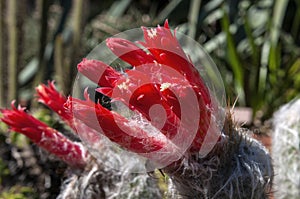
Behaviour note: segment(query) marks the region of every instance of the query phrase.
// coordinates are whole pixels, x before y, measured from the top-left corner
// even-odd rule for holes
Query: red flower
[[[200,150],[208,131],[210,125],[215,125],[211,119],[212,104],[209,91],[190,59],[187,57],[176,38],[169,29],[168,23],[166,20],[164,27],[160,27],[149,29],[142,26],[145,42],[137,42],[145,47],[142,49],[136,44],[124,39],[118,38],[110,38],[106,40],[107,45],[111,50],[117,56],[134,67],[133,70],[127,70],[125,75],[118,72],[113,72],[113,68],[99,61],[84,59],[78,66],[79,71],[95,82],[101,87],[96,90],[110,97],[115,101],[121,101],[133,111],[137,111],[155,127],[170,140],[177,136],[184,139],[190,136],[195,136],[189,150],[191,152],[197,152]],[[129,127],[129,121],[116,113],[108,110],[97,104],[90,102],[72,99],[76,104],[73,108],[75,116],[91,127],[101,132],[113,141],[130,150],[136,152],[148,152],[142,149],[144,145],[139,145],[140,141],[138,136],[147,137],[149,146],[154,150],[158,150],[163,147],[164,142],[159,142],[137,127]],[[127,135],[133,135],[136,143],[129,146],[121,141],[123,139],[134,139]],[[155,114],[153,107],[164,109],[164,114]],[[194,120],[198,121],[195,135],[191,133]],[[89,118],[93,111],[96,111],[96,117],[94,121]],[[189,115],[182,112],[183,108],[186,113],[198,111],[198,115]],[[179,127],[184,123],[184,129]],[[126,131],[121,130],[125,127]],[[214,126],[212,129],[217,130]],[[98,129],[100,125],[102,129]],[[122,129],[118,128],[122,125]],[[195,103],[188,103],[191,101]]]
[[[199,128],[191,147],[191,151],[199,151],[210,124],[211,110],[211,101],[208,89],[204,83],[197,70],[185,54],[176,38],[169,29],[168,21],[166,21],[163,27],[152,28],[150,29],[142,27],[144,34],[145,42],[138,42],[143,45],[150,54],[144,54],[144,59],[150,60],[149,63],[153,62],[157,63],[165,68],[169,67],[175,70],[185,78],[188,80],[190,86],[195,92],[197,96],[199,108],[201,115],[199,122]],[[135,63],[136,61],[130,58],[136,58],[132,55],[125,58],[125,53],[122,57],[121,55],[125,50],[126,45],[131,47],[126,50],[133,54],[139,50],[136,49],[132,51],[134,43],[124,45],[119,45],[120,40],[113,38],[108,40],[107,41],[107,45],[117,56],[131,64]],[[177,117],[183,119],[179,111],[180,106],[171,89],[162,89],[161,94],[167,101],[172,108]],[[176,80],[169,75],[170,80],[164,79],[160,82],[164,83],[170,83],[171,87],[175,85],[182,85],[182,81],[178,84],[180,77]],[[151,74],[150,69],[149,69],[143,72],[147,75]],[[178,88],[181,94],[185,91],[180,91],[183,87]],[[149,57],[153,57],[154,61],[149,59]],[[138,64],[135,68],[139,68]],[[121,42],[125,44],[125,41]],[[138,54],[142,56],[142,53]],[[149,100],[153,100],[150,97]],[[126,42],[130,43],[130,41]]]
[[[138,66],[142,64],[154,63],[155,62],[155,58],[150,54],[148,54],[144,51],[131,42],[127,40],[120,38],[108,38],[106,41],[107,45],[118,57],[127,62],[133,66]]]
[[[24,108],[19,107],[17,108],[12,104],[12,110],[4,109],[0,109],[2,116],[1,121],[9,125],[11,130],[21,133],[28,137],[32,141],[42,148],[55,155],[64,161],[71,166],[81,168],[85,166],[86,162],[85,163],[87,153],[84,149],[81,144],[72,141],[68,139],[59,132],[43,123],[32,116],[26,113]]]
[[[102,62],[97,60],[93,60],[83,59],[81,63],[77,66],[79,72],[80,72],[94,82],[97,83],[103,87],[114,87],[114,84],[116,80],[118,80],[121,75],[116,71],[109,66]]]
[[[42,84],[36,87],[36,91],[38,98],[38,102],[40,102],[46,105],[47,106],[59,115],[68,125],[72,127],[73,123],[73,119],[72,114],[71,114],[64,108],[64,104],[66,101],[67,100],[66,97],[57,91],[54,84],[54,81],[48,81],[48,85]]]
[[[99,138],[99,133],[95,131],[96,130],[90,128],[77,119],[73,117],[72,113],[63,106],[67,102],[67,98],[62,94],[57,91],[54,84],[54,81],[48,81],[48,86],[44,84],[39,85],[36,89],[37,94],[38,98],[38,101],[46,105],[47,106],[59,115],[62,120],[73,129],[73,132],[79,135],[81,139],[91,145],[93,145],[98,142],[99,142],[100,136]]]
[[[166,142],[160,137],[152,136],[148,135],[144,130],[120,115],[116,112],[110,111],[102,106],[91,101],[86,91],[85,92],[85,101],[70,97],[65,105],[69,110],[72,110],[74,116],[80,120],[84,121],[86,125],[100,132],[106,136],[112,141],[127,149],[137,153],[149,153],[160,149],[166,146]]]

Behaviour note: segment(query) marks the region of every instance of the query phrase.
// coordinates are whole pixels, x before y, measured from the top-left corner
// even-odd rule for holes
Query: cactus
[[[272,188],[273,168],[271,158],[266,148],[256,140],[250,137],[251,132],[242,128],[235,127],[232,122],[229,114],[225,122],[225,127],[222,133],[222,139],[205,158],[201,158],[196,154],[188,157],[180,161],[175,168],[165,168],[164,170],[170,177],[169,198],[191,199],[195,198],[200,199],[215,199],[220,198],[233,199],[237,198],[244,199],[267,199],[271,194]]]
[[[272,155],[274,162],[275,175],[274,180],[274,191],[275,198],[286,199],[295,199],[300,197],[300,100],[297,99],[283,106],[274,114],[273,121],[272,148]]]
[[[216,115],[213,96],[209,94],[209,90],[189,59],[181,48],[178,42],[169,29],[167,21],[164,26],[152,29],[143,28],[145,42],[138,42],[151,53],[147,53],[132,42],[121,38],[110,38],[106,40],[107,47],[121,59],[133,66],[134,70],[127,70],[125,75],[115,70],[101,61],[84,59],[78,66],[78,70],[101,87],[95,90],[115,100],[120,100],[132,110],[136,111],[149,120],[153,126],[159,127],[162,137],[158,136],[154,137],[140,121],[138,126],[134,126],[135,122],[131,122],[132,118],[126,118],[117,112],[109,110],[91,101],[86,94],[86,100],[70,98],[66,108],[72,109],[74,117],[101,133],[120,146],[147,158],[159,165],[163,165],[162,170],[170,177],[169,198],[236,198],[255,199],[268,198],[271,192],[273,173],[271,158],[267,150],[257,141],[252,138],[250,133],[241,128],[234,126],[229,113],[225,122],[223,130],[219,130],[215,121]],[[184,118],[182,110],[177,100],[181,103],[186,99],[193,99],[188,89],[192,85],[192,90],[198,94],[197,100],[201,114],[199,120],[199,128],[190,146],[183,156],[179,159],[174,152],[174,145],[179,144],[172,139],[177,136],[179,125],[178,120],[185,122],[196,119],[190,117]],[[150,114],[151,106],[159,104],[163,107],[168,117],[163,125],[156,124]],[[208,154],[203,154],[202,148],[208,143],[213,143],[216,136],[219,140]],[[188,122],[187,131],[180,131],[187,140],[192,130]],[[172,71],[165,69],[169,67],[173,68],[177,73],[185,75],[181,79]],[[197,105],[184,107],[192,114]],[[160,153],[161,149],[167,154],[167,159]],[[180,99],[176,98],[176,92],[180,92]],[[94,110],[97,117],[92,117]],[[184,82],[185,77],[189,84]],[[171,161],[166,163],[166,159]]]
[[[150,28],[142,27],[145,41],[136,43],[122,38],[110,38],[106,40],[107,47],[116,55],[131,66],[131,70],[120,72],[100,60],[85,59],[77,66],[80,73],[84,75],[99,86],[96,91],[111,98],[111,107],[118,106],[118,102],[122,102],[121,111],[106,107],[98,101],[91,100],[86,88],[84,95],[85,99],[79,99],[72,96],[67,98],[57,92],[53,84],[37,86],[38,101],[45,104],[59,115],[64,122],[70,126],[74,133],[82,142],[78,143],[31,117],[22,108],[10,110],[2,109],[3,118],[1,120],[11,126],[11,128],[27,136],[38,145],[56,156],[74,168],[69,174],[69,178],[64,182],[58,199],[71,198],[85,198],[89,199],[98,198],[138,198],[163,198],[154,179],[145,174],[140,174],[131,172],[139,166],[151,172],[156,168],[169,177],[168,197],[181,199],[207,199],[220,198],[261,199],[268,198],[272,186],[273,170],[270,156],[265,148],[257,141],[251,138],[251,133],[233,124],[230,113],[227,114],[224,124],[220,129],[222,109],[219,107],[218,100],[193,64],[190,56],[186,55],[175,35],[171,31],[166,20],[164,27]],[[141,159],[146,160],[145,165],[139,165],[142,162],[130,162],[123,150],[129,152],[130,156],[137,154]],[[107,145],[107,140],[119,147],[115,150]],[[128,106],[128,113],[124,114],[124,107]]]

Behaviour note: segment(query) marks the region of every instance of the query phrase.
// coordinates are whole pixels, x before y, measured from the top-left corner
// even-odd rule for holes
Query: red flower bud
[[[12,104],[12,110],[5,109],[1,109],[2,116],[1,121],[9,125],[11,130],[21,133],[28,137],[32,141],[42,148],[61,159],[71,166],[81,168],[85,166],[87,153],[84,149],[81,144],[72,141],[68,139],[63,135],[59,132],[43,123],[32,116],[26,113],[24,108],[19,107],[17,108]]]
[[[92,81],[103,87],[114,87],[115,81],[117,81],[120,77],[122,75],[109,66],[102,62],[97,60],[92,60],[84,59],[77,65],[78,71],[84,75]]]
[[[138,66],[143,64],[154,63],[155,59],[154,58],[151,54],[148,54],[133,43],[127,40],[120,38],[110,38],[106,39],[106,41],[107,46],[112,50],[112,52],[120,58],[133,66]]]
[[[38,98],[38,102],[40,102],[46,105],[47,106],[59,115],[68,125],[72,127],[73,122],[73,118],[71,114],[64,108],[64,104],[66,101],[67,100],[65,96],[57,91],[54,84],[54,81],[48,81],[48,85],[42,84],[36,87],[36,93]]]

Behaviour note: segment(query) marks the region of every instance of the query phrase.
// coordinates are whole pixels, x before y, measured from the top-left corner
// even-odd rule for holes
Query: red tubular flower
[[[86,155],[87,155],[81,144],[73,142],[54,129],[51,128],[44,123],[38,120],[24,111],[24,108],[19,107],[17,108],[12,104],[12,110],[4,109],[0,109],[2,116],[1,121],[9,125],[11,130],[21,133],[28,137],[32,141],[42,148],[61,159],[71,166],[79,168],[83,168],[85,165]]]
[[[83,59],[82,62],[77,65],[78,71],[87,77],[92,81],[96,83],[100,86],[103,87],[113,87],[115,86],[115,82],[118,80],[121,75],[119,73],[109,66],[102,62],[97,60],[93,60]]]
[[[36,89],[37,94],[38,98],[38,101],[46,105],[47,106],[59,115],[62,120],[66,122],[66,124],[72,128],[74,133],[79,134],[80,138],[84,139],[84,141],[90,143],[88,144],[93,145],[97,142],[99,142],[99,134],[93,129],[92,129],[85,125],[77,119],[73,117],[72,113],[63,106],[67,102],[67,98],[62,94],[57,91],[54,84],[54,81],[48,81],[48,86],[44,84],[39,85]]]
[[[180,138],[183,139],[193,136],[192,142],[189,148],[189,152],[197,152],[200,150],[210,125],[215,125],[211,119],[212,104],[209,91],[190,59],[187,57],[176,38],[172,33],[166,20],[164,27],[159,27],[151,29],[146,28],[142,28],[144,34],[145,42],[139,42],[145,49],[140,48],[137,44],[121,38],[110,38],[106,40],[106,44],[114,54],[132,66],[134,66],[133,70],[126,70],[124,74],[113,72],[113,69],[100,61],[84,59],[78,66],[79,71],[100,86],[96,91],[108,96],[114,101],[120,100],[132,110],[138,112],[155,127],[169,140],[179,147]],[[139,153],[149,153],[166,147],[168,141],[157,139],[151,136],[147,130],[143,130],[137,126],[131,127],[132,123],[127,119],[113,111],[109,111],[100,105],[90,101],[83,101],[76,99],[70,99],[69,109],[72,103],[72,110],[75,116],[89,126],[99,131],[111,140],[132,151]],[[194,121],[196,124],[196,133],[192,134]],[[196,111],[198,115],[188,114]],[[161,115],[160,108],[164,110]],[[162,119],[163,125],[158,121]],[[147,143],[146,146],[140,143]],[[95,117],[91,119],[93,113]]]
[[[99,104],[96,104],[90,100],[86,91],[85,92],[85,101],[70,97],[65,105],[69,110],[71,110],[75,117],[85,122],[86,125],[94,129],[103,134],[107,137],[112,141],[125,148],[131,151],[138,153],[149,153],[160,150],[167,145],[165,139],[160,135],[148,135],[144,130],[117,113],[113,111],[110,111]]]
[[[189,81],[190,85],[194,90],[197,95],[199,108],[201,116],[199,120],[199,128],[191,147],[191,151],[199,151],[210,124],[212,106],[209,91],[199,74],[199,73],[190,60],[188,59],[175,36],[171,32],[167,21],[166,20],[164,27],[159,27],[150,29],[142,27],[144,34],[145,42],[139,42],[152,54],[142,53],[140,48],[131,42],[123,39],[113,38],[107,39],[107,45],[112,51],[115,54],[128,63],[136,66],[138,71],[139,66],[143,66],[145,63],[145,59],[150,61],[146,63],[155,63],[160,64],[164,69],[164,66],[170,67],[178,72]],[[163,89],[160,94],[167,102],[179,119],[181,118],[180,109],[180,104],[178,99],[170,89]],[[167,81],[163,79],[166,83],[176,84],[176,79]],[[144,71],[146,75],[151,75],[149,68],[148,70]],[[143,56],[142,61],[136,61],[141,56]],[[138,57],[133,55],[138,51]],[[153,100],[149,97],[149,101]],[[142,91],[146,93],[146,90]]]
[[[198,72],[186,55],[182,49],[176,37],[171,32],[167,21],[165,21],[164,27],[160,27],[154,28],[149,29],[145,27],[142,27],[144,35],[145,42],[138,42],[141,44],[148,50],[149,50],[154,57],[157,62],[159,63],[173,68],[179,72],[187,78],[191,84],[198,86],[195,88],[201,92],[202,98],[206,104],[210,104],[210,99],[209,92]]]
[[[48,85],[42,84],[36,87],[36,93],[38,98],[38,102],[40,102],[46,105],[47,106],[59,115],[68,125],[72,127],[73,125],[73,119],[72,115],[68,112],[66,110],[64,107],[64,103],[67,101],[66,97],[57,91],[54,84],[54,81],[48,81]]]
[[[171,139],[176,135],[177,131],[180,121],[167,102],[161,94],[160,89],[160,84],[152,84],[152,79],[144,73],[137,70],[129,70],[126,75],[121,78],[116,82],[117,86],[115,88],[107,89],[99,88],[95,90],[109,96],[116,100],[120,100],[126,104],[132,110],[137,111],[143,115],[146,119],[150,120],[152,124],[154,126],[161,130],[162,133]],[[151,121],[155,119],[150,117],[151,106],[158,104],[162,106],[166,112],[167,117],[162,121]],[[160,122],[165,122],[162,127]],[[163,118],[157,118],[160,120]]]
[[[132,110],[136,110],[143,114],[147,119],[150,119],[149,112],[150,108],[155,104],[162,104],[166,111],[168,116],[166,121],[162,129],[160,128],[165,135],[170,138],[174,137],[177,131],[178,126],[180,121],[177,116],[173,113],[172,109],[169,105],[166,100],[162,99],[163,97],[159,89],[159,85],[153,85],[152,80],[148,78],[148,82],[151,84],[144,85],[140,88],[139,82],[141,78],[145,81],[147,79],[147,75],[145,75],[145,71],[141,72],[137,70],[126,71],[128,76],[129,74],[129,78],[116,72],[109,66],[99,61],[95,60],[91,60],[83,59],[83,61],[78,64],[78,70],[85,75],[102,87],[97,89],[98,92],[102,93],[107,96],[112,97],[114,87],[115,88],[113,97],[125,101],[130,98],[130,101],[128,105]],[[139,55],[143,55],[147,56],[145,52],[140,49],[136,51]],[[124,90],[121,85],[125,85],[127,80],[131,81],[126,83],[128,83],[129,87]],[[156,127],[160,125],[160,124],[155,125],[153,120],[152,123]],[[144,63],[145,59],[141,62]],[[115,85],[119,85],[116,88]],[[148,92],[144,91],[148,90]],[[135,55],[134,53],[131,54]]]
[[[106,39],[107,46],[120,58],[133,66],[139,66],[143,64],[153,63],[155,62],[155,58],[150,54],[148,54],[130,41],[120,38],[110,38]]]

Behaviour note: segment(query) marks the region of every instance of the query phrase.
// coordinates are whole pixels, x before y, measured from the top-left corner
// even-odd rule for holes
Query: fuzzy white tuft
[[[300,99],[291,102],[286,105],[282,107],[274,114],[273,123],[273,127],[274,131],[272,137],[272,154],[274,162],[275,171],[274,184],[274,192],[275,198],[281,199],[300,198]]]

